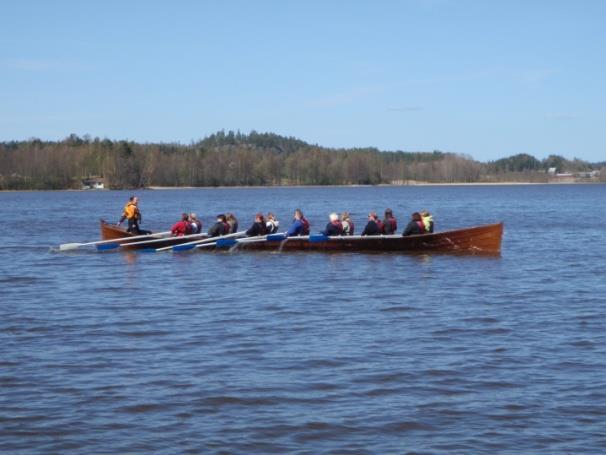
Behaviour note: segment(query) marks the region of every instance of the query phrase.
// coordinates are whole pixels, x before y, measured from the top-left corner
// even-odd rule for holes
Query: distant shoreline
[[[197,189],[204,190],[213,189],[217,190],[240,189],[269,189],[273,188],[277,189],[294,188],[343,188],[388,187],[441,186],[509,186],[532,185],[579,185],[606,184],[604,181],[593,181],[589,182],[498,182],[436,183],[418,182],[398,185],[392,184],[364,185],[359,184],[345,185],[287,185],[265,186],[202,186],[198,187],[192,186],[153,186],[138,188],[110,189],[70,189],[38,190],[34,189],[14,190],[0,190],[0,193],[23,192],[82,192],[117,191],[133,191],[156,190],[193,190]]]

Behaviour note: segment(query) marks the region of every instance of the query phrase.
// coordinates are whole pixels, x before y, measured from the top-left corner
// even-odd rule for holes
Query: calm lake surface
[[[434,255],[323,253],[98,253],[91,249],[59,254],[48,249],[62,243],[98,240],[98,217],[117,222],[128,192],[48,192],[0,193],[0,221],[4,238],[0,250],[0,452],[7,453],[462,453],[606,453],[606,185],[522,186],[470,186],[158,190],[138,191],[145,229],[167,230],[183,211],[196,211],[208,226],[218,212],[233,211],[247,229],[255,212],[273,210],[287,228],[293,209],[301,206],[317,231],[325,225],[329,211],[350,210],[360,233],[368,210],[392,207],[402,229],[411,212],[426,208],[433,212],[438,230],[505,221],[503,249],[501,257]]]

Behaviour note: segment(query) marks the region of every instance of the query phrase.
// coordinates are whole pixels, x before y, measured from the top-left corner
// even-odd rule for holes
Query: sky
[[[606,160],[606,1],[475,0],[327,1],[60,1],[0,0],[0,141],[36,138],[55,140],[74,134],[142,142],[193,142],[219,130],[272,132],[328,147],[375,147],[386,150],[454,152],[485,162],[524,152],[541,159],[553,154],[595,162]]]

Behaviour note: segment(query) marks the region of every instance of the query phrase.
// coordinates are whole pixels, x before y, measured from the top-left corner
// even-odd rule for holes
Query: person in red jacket
[[[191,233],[191,225],[189,222],[189,216],[187,213],[183,213],[180,221],[174,224],[171,229],[172,236],[182,236],[187,235]]]

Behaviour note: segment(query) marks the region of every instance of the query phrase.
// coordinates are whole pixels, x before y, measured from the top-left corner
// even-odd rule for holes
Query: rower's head
[[[190,216],[186,213],[182,213],[182,221],[188,221],[189,217]]]
[[[298,207],[296,210],[295,208],[294,217],[297,219],[301,219],[303,218],[303,214],[301,210]]]
[[[272,212],[268,212],[267,217],[268,220],[274,220],[275,218],[274,214]]]
[[[332,212],[329,216],[330,223],[331,222],[339,221],[338,220],[339,218],[337,214],[337,213]]]
[[[136,196],[132,196],[132,203],[136,205],[137,203],[138,205],[138,197]]]
[[[375,211],[371,211],[368,216],[370,220],[376,220],[378,218],[376,213]]]
[[[193,212],[189,214],[189,216],[190,220],[195,221],[197,221],[197,214]]]
[[[422,221],[421,214],[419,212],[415,212],[411,215],[412,221]]]
[[[425,209],[421,211],[420,214],[422,217],[426,217],[430,216],[430,214],[428,210]]]
[[[257,213],[255,216],[255,221],[258,222],[264,222],[264,215],[261,213]]]
[[[223,214],[219,214],[217,217],[217,221],[220,222],[226,222],[226,216]]]
[[[348,220],[350,217],[349,212],[346,211],[341,214],[341,220]]]
[[[393,214],[392,209],[388,208],[385,211],[385,217],[388,218],[393,216]]]

